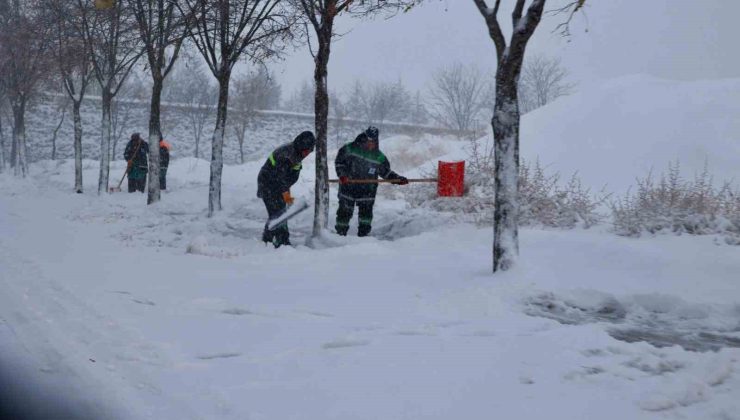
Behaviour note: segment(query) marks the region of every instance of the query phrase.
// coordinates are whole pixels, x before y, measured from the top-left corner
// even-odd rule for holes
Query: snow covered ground
[[[491,230],[453,222],[449,215],[411,210],[400,200],[382,200],[376,208],[376,226],[381,238],[332,237],[318,250],[301,245],[312,222],[308,211],[291,224],[295,247],[275,250],[258,241],[265,213],[255,195],[254,181],[260,162],[225,167],[224,212],[206,219],[207,162],[188,159],[173,161],[168,191],[158,205],[147,207],[142,194],[71,194],[72,162],[43,162],[33,166],[29,180],[0,177],[0,342],[4,372],[21,391],[26,385],[34,396],[53,396],[91,418],[154,419],[431,419],[546,418],[557,419],[740,418],[738,362],[740,358],[739,250],[706,237],[621,238],[601,231],[522,231],[522,266],[506,275],[490,275]],[[96,164],[86,161],[87,192],[94,190]],[[312,181],[308,167],[295,195],[308,195]],[[663,347],[616,339],[651,339]]]
[[[93,419],[577,419],[740,419],[740,286],[740,250],[712,236],[617,237],[605,227],[569,231],[528,229],[521,231],[521,262],[514,271],[491,276],[492,230],[463,223],[453,214],[409,207],[399,186],[386,186],[375,210],[373,238],[356,238],[356,224],[345,239],[329,234],[313,247],[305,246],[313,212],[306,211],[290,222],[294,248],[271,249],[259,241],[266,211],[255,195],[255,179],[262,160],[224,168],[223,211],[207,219],[208,161],[178,158],[171,163],[167,190],[161,203],[147,207],[142,193],[96,196],[97,162],[85,161],[85,195],[72,194],[73,162],[41,161],[32,165],[29,179],[0,175],[0,388],[0,406],[19,404],[38,418],[60,418],[62,412]],[[416,140],[383,138],[381,146],[399,172],[414,176],[429,169],[437,157],[464,158],[464,145],[439,139]],[[293,195],[312,197],[313,164],[307,163]],[[118,181],[124,162],[114,163],[111,178]],[[647,125],[667,122],[655,117],[641,123]]]

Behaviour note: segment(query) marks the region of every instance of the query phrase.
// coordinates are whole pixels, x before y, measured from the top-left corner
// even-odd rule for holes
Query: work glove
[[[399,176],[397,179],[397,183],[400,185],[405,185],[409,184],[409,182],[407,178],[402,176]]]
[[[287,205],[291,205],[294,203],[294,199],[291,195],[290,191],[287,191],[282,193],[282,197],[284,201]]]
[[[345,185],[349,183],[349,178],[346,176],[340,176],[339,178],[339,182],[341,185]]]

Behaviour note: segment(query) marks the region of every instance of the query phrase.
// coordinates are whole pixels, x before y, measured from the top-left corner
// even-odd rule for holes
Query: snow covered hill
[[[740,183],[740,79],[701,81],[674,81],[638,75],[615,79],[600,85],[580,87],[578,93],[558,100],[522,117],[521,152],[523,157],[530,160],[539,159],[544,166],[567,175],[577,171],[584,182],[595,191],[606,185],[608,191],[621,193],[635,183],[635,178],[644,176],[651,170],[656,174],[666,170],[669,162],[679,162],[682,170],[688,176],[701,172],[706,161],[716,181],[733,180]]]

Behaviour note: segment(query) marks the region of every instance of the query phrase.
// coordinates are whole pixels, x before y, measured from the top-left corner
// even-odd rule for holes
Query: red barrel
[[[464,188],[465,161],[453,162],[448,162],[438,161],[438,196],[443,197],[459,197],[463,196]]]

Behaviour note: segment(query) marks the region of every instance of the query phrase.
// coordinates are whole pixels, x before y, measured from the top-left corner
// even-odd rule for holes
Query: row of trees
[[[36,0],[0,0],[0,93],[6,97],[13,114],[13,125],[10,163],[16,175],[27,174],[25,114],[28,103],[44,78],[60,79],[73,104],[76,145],[81,144],[82,130],[78,108],[92,79],[101,89],[102,105],[98,194],[108,190],[113,99],[118,95],[135,64],[142,58],[151,77],[149,139],[154,144],[161,135],[160,107],[166,79],[171,72],[184,44],[188,42],[197,50],[217,84],[216,120],[211,142],[211,163],[208,204],[209,216],[221,209],[222,154],[232,73],[238,61],[261,63],[281,54],[287,47],[299,43],[307,45],[315,63],[313,80],[316,145],[316,175],[313,238],[320,237],[328,225],[329,196],[327,142],[329,107],[328,67],[336,20],[346,17],[369,17],[409,10],[423,0]],[[546,0],[512,0],[512,33],[507,41],[499,22],[500,0],[491,7],[483,0],[473,0],[483,18],[497,53],[492,125],[495,148],[494,271],[505,270],[512,266],[518,251],[517,214],[517,193],[519,158],[519,126],[520,114],[519,83],[526,46],[542,18]],[[360,105],[369,113],[378,112],[389,99],[382,96],[365,95]],[[151,204],[161,199],[157,177],[150,177],[147,202]],[[76,146],[76,190],[81,193],[81,148]],[[565,4],[561,10],[572,14],[583,6],[585,0],[576,0]],[[152,174],[159,170],[158,148],[153,146],[149,164]],[[467,86],[461,93],[478,99]],[[386,118],[385,109],[373,118]]]
[[[151,79],[149,141],[156,144],[162,132],[160,109],[165,80],[172,70],[186,40],[199,52],[218,85],[216,124],[212,144],[212,162],[209,204],[210,213],[220,208],[220,176],[222,168],[222,150],[230,82],[233,68],[243,56],[256,64],[278,54],[294,34],[290,30],[300,15],[287,2],[278,0],[123,0],[104,2],[84,0],[0,0],[0,77],[3,93],[13,111],[13,131],[10,163],[16,174],[25,176],[27,169],[25,150],[25,111],[30,99],[38,93],[41,82],[52,80],[60,82],[71,99],[75,124],[76,191],[82,192],[80,105],[92,80],[99,89],[102,100],[101,113],[100,166],[98,193],[107,192],[109,181],[111,139],[114,135],[112,112],[115,97],[119,94],[136,63],[143,62]],[[159,187],[151,178],[147,201],[152,204],[160,199]],[[153,147],[150,156],[150,170],[156,174],[159,164],[158,149]],[[199,94],[181,98],[198,102]]]
[[[324,228],[328,220],[328,163],[325,155],[328,108],[327,69],[335,19],[342,14],[369,16],[384,10],[399,10],[406,2],[380,2],[321,0],[121,0],[104,2],[84,0],[0,0],[2,60],[0,64],[0,78],[13,110],[13,140],[11,150],[11,165],[19,176],[27,173],[25,149],[25,109],[31,96],[36,93],[42,78],[60,79],[74,104],[73,113],[76,124],[76,144],[81,144],[82,128],[80,123],[79,106],[92,79],[96,80],[102,95],[100,155],[98,194],[107,191],[109,182],[113,102],[138,60],[143,60],[151,77],[149,141],[154,144],[161,135],[162,124],[160,109],[165,82],[179,56],[183,44],[187,41],[197,50],[217,84],[216,121],[211,143],[211,172],[209,186],[209,216],[221,209],[221,176],[223,168],[223,144],[226,125],[230,87],[234,66],[242,60],[258,64],[278,55],[299,38],[306,40],[317,65],[314,71],[317,149],[321,198],[318,212]],[[153,176],[149,183],[147,201],[152,204],[160,199],[159,188]],[[82,193],[81,170],[81,147],[76,147],[76,190]],[[152,148],[149,165],[152,173],[157,173],[159,164],[158,149]],[[250,90],[247,82],[237,89]],[[59,70],[51,74],[47,70],[51,68]]]
[[[386,121],[405,122],[415,124],[434,124],[463,133],[478,131],[484,123],[485,115],[494,111],[495,80],[476,67],[454,63],[434,71],[430,85],[422,92],[411,93],[401,81],[364,83],[358,80],[345,92],[331,92],[330,115],[339,118],[351,118],[364,120],[370,124],[381,124]],[[522,115],[574,91],[575,86],[568,78],[568,72],[559,59],[536,55],[524,60],[519,82],[519,106]],[[298,112],[313,113],[312,86],[305,82],[290,94],[282,105],[283,109]]]

